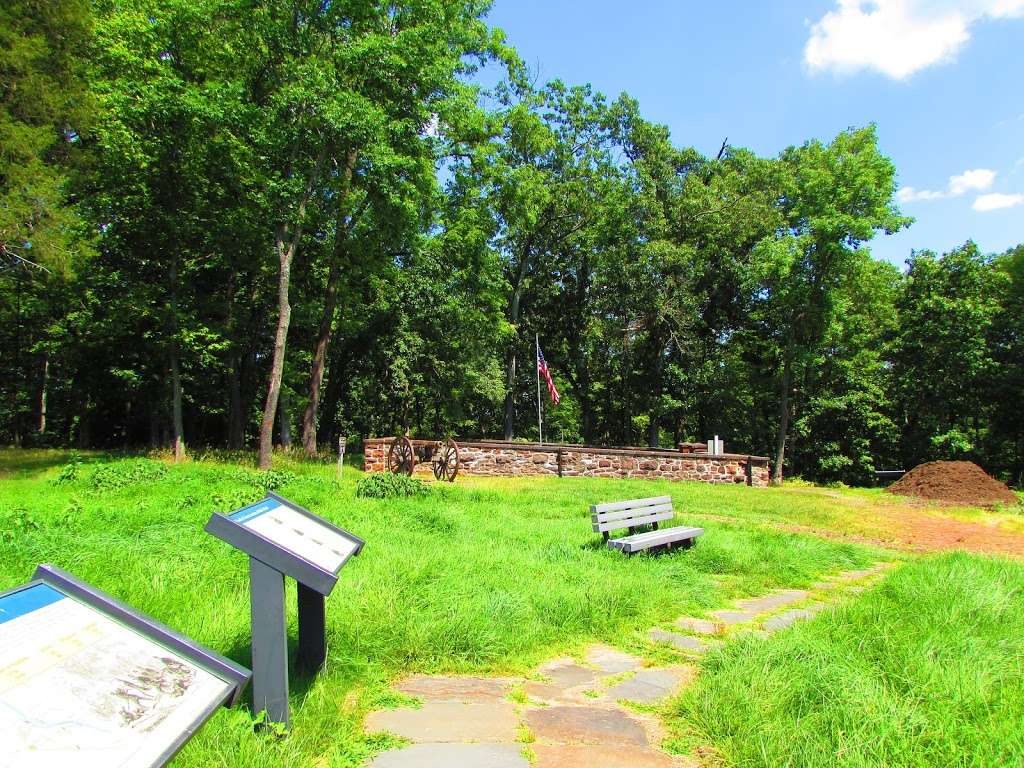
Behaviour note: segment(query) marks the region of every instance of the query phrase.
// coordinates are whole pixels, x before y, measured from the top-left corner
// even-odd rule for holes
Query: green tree
[[[780,483],[794,408],[793,383],[801,380],[819,353],[836,316],[836,298],[844,287],[857,276],[861,263],[870,256],[860,247],[880,230],[891,234],[911,221],[901,216],[894,203],[895,173],[893,163],[878,150],[875,126],[845,131],[827,145],[815,140],[784,151],[779,158],[783,173],[779,200],[785,223],[771,241],[765,241],[761,250],[768,266],[758,313],[764,334],[772,341],[778,392],[777,417],[773,480]]]
[[[35,432],[46,432],[46,410],[54,339],[49,331],[64,292],[64,280],[91,250],[69,193],[68,176],[81,157],[82,136],[90,128],[91,104],[84,69],[92,24],[87,0],[54,0],[47,2],[12,0],[0,6],[0,329],[0,433],[19,445],[28,432],[27,415],[35,409]]]
[[[793,433],[798,439],[790,460],[797,474],[820,481],[840,481],[854,485],[870,485],[880,462],[889,462],[898,458],[899,431],[891,416],[891,379],[888,368],[888,340],[899,326],[896,303],[902,276],[892,264],[866,259],[857,265],[857,271],[836,295],[833,318],[817,356],[804,371],[805,377],[798,387],[804,395],[801,413],[794,423]]]
[[[1008,272],[993,267],[992,258],[981,253],[972,241],[940,257],[930,252],[916,252],[908,262],[908,270],[898,302],[900,328],[893,348],[893,375],[897,412],[903,430],[901,452],[907,468],[926,460],[970,457],[983,460],[982,447],[986,439],[993,387],[1000,369],[989,342],[1001,310],[1001,302],[1011,284]]]
[[[1017,246],[998,257],[992,265],[1007,277],[1003,282],[1006,287],[999,293],[1000,309],[994,321],[990,338],[993,359],[996,364],[993,383],[989,459],[991,469],[1007,475],[1019,487],[1024,486],[1024,412],[1019,403],[1020,395],[1024,390],[1024,246]]]

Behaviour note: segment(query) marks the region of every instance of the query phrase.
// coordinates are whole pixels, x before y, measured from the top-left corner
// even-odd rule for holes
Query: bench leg
[[[608,542],[610,537],[608,532],[606,531],[602,533],[603,539],[604,542]]]

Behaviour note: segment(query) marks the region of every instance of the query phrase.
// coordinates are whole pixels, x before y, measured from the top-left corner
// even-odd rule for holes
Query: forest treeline
[[[0,18],[0,442],[98,447],[256,447],[268,467],[275,442],[314,452],[368,435],[536,438],[535,333],[563,397],[546,411],[546,437],[571,443],[664,445],[720,434],[730,450],[769,455],[778,470],[823,481],[868,482],[876,469],[907,467],[932,458],[970,458],[1020,484],[1024,452],[1024,247],[993,256],[968,243],[949,253],[913,252],[904,270],[871,258],[868,242],[912,223],[895,205],[896,168],[879,150],[875,126],[853,127],[828,141],[801,141],[772,158],[727,143],[709,157],[643,117],[640,105],[625,94],[611,101],[587,86],[536,82],[500,31],[487,26],[487,0],[288,0],[8,0]]]

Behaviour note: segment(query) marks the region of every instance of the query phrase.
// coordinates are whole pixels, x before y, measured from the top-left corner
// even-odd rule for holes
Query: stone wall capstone
[[[635,478],[699,481],[716,484],[747,484],[757,487],[769,486],[768,458],[735,454],[686,453],[635,448],[604,448],[574,445],[515,443],[509,442],[459,441],[459,473],[468,475],[509,477],[536,476]],[[364,470],[368,472],[387,472],[387,457],[393,438],[369,438],[364,441]],[[428,461],[417,465],[414,474],[431,474],[431,466]],[[414,447],[432,445],[436,441],[412,440]]]

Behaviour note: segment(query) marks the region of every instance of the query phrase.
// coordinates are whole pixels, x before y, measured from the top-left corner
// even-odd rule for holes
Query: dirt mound
[[[887,489],[890,493],[906,496],[915,496],[927,499],[968,506],[986,506],[998,503],[1017,504],[1018,498],[1007,486],[987,474],[976,463],[960,461],[936,461],[919,465]]]

